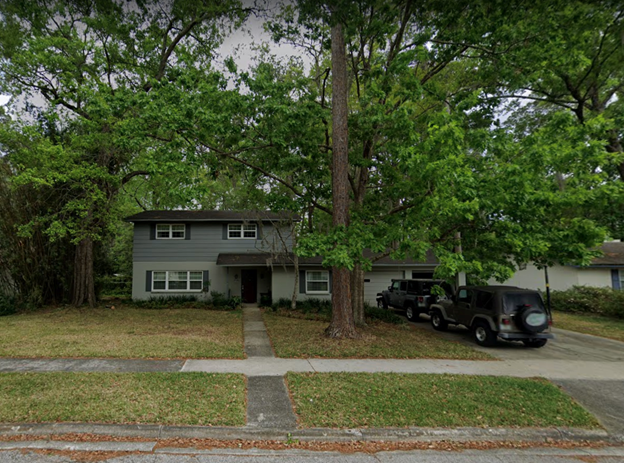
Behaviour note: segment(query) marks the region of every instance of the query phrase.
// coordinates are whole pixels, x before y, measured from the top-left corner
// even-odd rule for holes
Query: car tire
[[[388,310],[388,305],[385,301],[384,299],[378,299],[377,302],[377,307],[381,309]]]
[[[474,323],[473,328],[473,335],[476,343],[481,346],[486,347],[491,347],[496,345],[497,340],[497,336],[494,331],[492,331],[488,323],[483,321],[479,321]]]
[[[431,312],[431,324],[433,328],[438,331],[446,331],[448,328],[448,323],[445,319],[440,310],[435,310]]]
[[[412,304],[408,304],[405,309],[406,311],[405,313],[407,320],[413,322],[417,322],[421,321],[420,317],[420,313]]]
[[[547,341],[547,339],[538,339],[534,340],[524,340],[522,341],[525,346],[525,347],[532,348],[540,348],[546,345]]]
[[[517,325],[524,331],[532,334],[542,332],[548,328],[548,314],[543,310],[536,307],[526,307],[518,312],[515,318]]]

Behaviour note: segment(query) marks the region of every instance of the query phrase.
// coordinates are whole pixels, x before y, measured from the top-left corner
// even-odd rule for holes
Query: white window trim
[[[182,270],[177,271],[171,271],[156,270],[152,271],[151,292],[201,292],[203,289],[203,271],[195,270],[186,271]],[[169,281],[170,283],[169,274],[170,272],[181,273],[186,272],[187,276],[186,280],[187,284],[187,289],[169,289]],[[154,286],[155,281],[154,277],[154,273],[162,273],[165,272],[165,289],[155,289]],[[201,280],[190,280],[190,272],[202,273],[202,277]],[[201,287],[198,289],[190,289],[190,281],[201,281]],[[183,280],[175,280],[178,281],[185,281]],[[156,280],[159,281],[164,281],[162,280]]]
[[[306,294],[330,294],[329,287],[330,289],[330,280],[329,271],[325,270],[312,270],[310,271],[306,271],[305,274],[305,286]],[[321,272],[327,275],[327,291],[317,291],[309,290],[308,287],[308,283],[312,281],[308,280],[308,274],[311,272]],[[312,280],[315,282],[321,282],[324,280]]]
[[[228,224],[227,235],[228,239],[239,240],[239,239],[248,240],[253,240],[257,239],[258,233],[258,229],[257,224],[251,224],[237,223],[235,224]],[[244,236],[245,232],[249,232],[252,230],[245,230],[245,227],[254,227],[254,236],[252,237]],[[242,236],[231,236],[231,231],[240,232]],[[231,230],[232,226],[236,227],[240,227],[240,230]]]
[[[166,240],[184,240],[186,237],[186,224],[156,224],[155,235],[155,239]],[[182,237],[173,237],[173,226],[183,226]],[[159,227],[163,228],[168,226],[169,237],[158,237]]]

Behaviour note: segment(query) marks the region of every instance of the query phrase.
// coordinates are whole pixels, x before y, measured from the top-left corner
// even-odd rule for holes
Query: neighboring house
[[[190,295],[209,298],[211,290],[230,296],[240,296],[244,302],[258,302],[263,294],[275,299],[292,297],[295,286],[295,278],[292,248],[292,222],[299,220],[292,215],[267,212],[191,211],[147,211],[129,217],[125,220],[134,223],[133,273],[133,299],[148,299],[154,297]],[[389,286],[392,278],[431,278],[437,262],[431,253],[423,263],[408,259],[397,261],[386,257],[374,262],[372,271],[365,274],[365,302],[376,304],[376,294]],[[322,266],[322,258],[299,258],[298,298],[330,298],[332,289],[329,269]]]
[[[575,286],[609,287],[615,289],[624,289],[624,243],[617,241],[603,243],[601,247],[604,256],[594,258],[589,266],[553,266],[548,268],[548,273],[551,290],[565,290]],[[504,283],[525,288],[545,291],[545,273],[543,269],[539,269],[530,263],[524,268],[516,272],[513,277]],[[492,281],[491,284],[500,284]]]

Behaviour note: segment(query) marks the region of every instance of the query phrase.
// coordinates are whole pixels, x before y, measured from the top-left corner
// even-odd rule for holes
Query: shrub
[[[104,297],[131,297],[132,293],[132,279],[122,275],[105,275],[98,278],[96,286],[99,288],[99,296]]]
[[[302,313],[303,315],[317,319],[325,319],[329,320],[331,317],[331,301],[324,299],[306,299],[297,301],[296,312]],[[376,320],[399,325],[407,323],[404,319],[391,311],[382,309],[365,304],[365,317],[371,320]],[[291,299],[281,298],[270,307],[274,311],[285,310],[290,311],[291,303]]]
[[[4,294],[0,293],[0,316],[9,315],[13,314],[17,312],[17,302],[15,298],[11,296]]]
[[[229,298],[222,293],[215,291],[210,292],[211,298],[208,303],[214,308],[217,309],[234,310],[240,306],[242,302],[241,298],[237,296],[229,297]]]
[[[179,308],[182,307],[187,307],[192,305],[194,307],[198,305],[197,297],[193,295],[179,295],[175,296],[153,297],[147,300],[134,300],[133,303],[136,307],[152,309],[165,309],[173,307]],[[199,302],[199,304],[205,304],[205,302]]]
[[[291,305],[291,300],[287,298],[281,298],[271,304],[270,308],[274,311],[276,311],[280,309],[290,309]]]
[[[259,302],[260,307],[271,307],[272,305],[272,298],[270,293],[262,293],[260,296],[260,304]]]
[[[566,291],[551,291],[551,305],[553,310],[564,312],[593,314],[616,318],[624,319],[624,291],[614,290],[610,288],[604,288],[585,286],[575,286]]]
[[[406,321],[404,318],[397,315],[390,310],[382,309],[365,304],[365,317],[372,320],[377,320],[382,321],[388,323],[399,325],[405,325]]]

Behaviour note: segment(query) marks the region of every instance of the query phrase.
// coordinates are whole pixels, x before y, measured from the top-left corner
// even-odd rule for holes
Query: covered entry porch
[[[224,267],[226,271],[226,294],[230,297],[240,297],[243,303],[252,303],[269,302],[271,299],[272,275],[271,267],[267,261],[269,255],[256,253],[232,254],[223,254],[218,254],[217,265]]]

